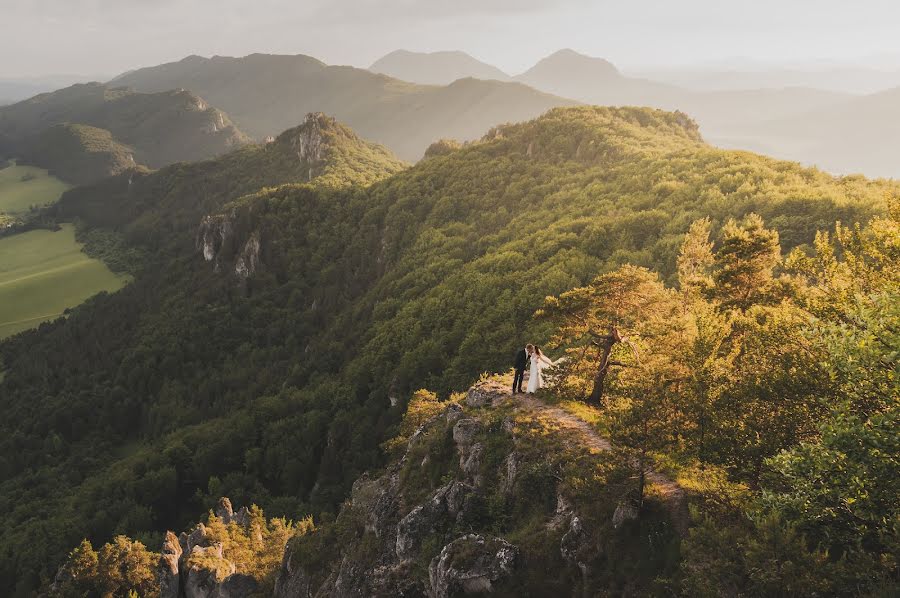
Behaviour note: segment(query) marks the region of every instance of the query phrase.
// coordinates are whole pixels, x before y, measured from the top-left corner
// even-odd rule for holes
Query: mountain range
[[[22,596],[50,583],[67,554],[85,538],[103,543],[122,533],[162,547],[167,529],[184,529],[223,494],[263,506],[270,515],[331,521],[363,472],[386,465],[381,443],[394,436],[410,395],[424,386],[446,396],[465,389],[485,371],[504,371],[523,337],[545,345],[552,333],[548,324],[531,318],[547,297],[578,287],[624,263],[656,267],[665,280],[674,277],[679,245],[692,222],[708,216],[713,233],[753,210],[776,229],[785,248],[807,246],[836,220],[862,222],[884,209],[884,195],[897,192],[896,185],[857,178],[836,179],[824,173],[749,153],[719,150],[702,142],[696,123],[683,114],[636,108],[557,108],[532,121],[492,128],[479,141],[460,148],[448,143],[412,167],[330,118],[314,113],[270,143],[247,145],[216,159],[118,176],[67,192],[51,214],[62,220],[77,219],[90,232],[118,236],[145,255],[133,282],[117,293],[99,295],[58,320],[0,343],[4,415],[0,424],[0,586]],[[422,487],[428,491],[451,470],[437,469]],[[331,559],[342,549],[333,542],[321,557]],[[436,456],[453,450],[440,441]],[[459,460],[441,457],[441,468]],[[501,417],[485,425],[501,429]],[[438,545],[420,551],[429,558]]]
[[[706,139],[723,147],[752,150],[821,167],[839,174],[862,172],[872,176],[899,177],[900,167],[891,156],[900,155],[900,138],[892,131],[890,123],[900,121],[900,107],[890,100],[897,92],[886,91],[860,96],[841,91],[803,87],[801,78],[782,85],[763,84],[751,77],[718,89],[690,89],[674,84],[627,76],[606,60],[583,55],[571,50],[562,50],[543,59],[530,69],[512,79],[549,93],[590,104],[647,106],[685,112],[697,120]],[[475,76],[483,67],[467,71],[474,59],[459,57],[449,66],[447,55],[436,61],[430,53],[415,56],[416,70],[405,74],[428,73],[434,78],[447,78],[458,75]],[[393,54],[377,62],[379,68],[389,72],[400,69],[399,61],[412,62],[409,52],[399,57]]]
[[[696,119],[706,140],[723,147],[756,151],[821,167],[838,174],[861,172],[873,176],[897,176],[898,139],[888,124],[898,121],[891,91],[865,96],[798,86],[700,91],[626,75],[609,62],[562,49],[514,78],[461,52],[417,53],[399,50],[372,64],[372,69],[409,80],[346,66],[329,66],[311,57],[255,54],[241,58],[191,56],[181,61],[127,72],[107,84],[78,85],[0,109],[0,151],[23,154],[24,136],[36,136],[44,128],[65,122],[109,130],[116,143],[132,149],[135,162],[151,168],[181,160],[208,158],[238,144],[279,134],[309,112],[327,110],[365,137],[388,147],[408,162],[420,159],[428,146],[442,137],[471,142],[490,126],[532,118],[554,107],[587,104],[648,106],[685,112]],[[81,175],[79,182],[119,171],[120,165]],[[140,121],[153,123],[142,130],[128,131],[140,111]],[[40,157],[32,151],[30,161],[40,165]],[[192,113],[196,124],[180,121]],[[97,165],[93,157],[81,161]]]
[[[540,92],[521,84],[464,78],[445,86],[413,84],[352,67],[330,66],[310,57],[255,54],[241,58],[191,56],[178,62],[136,70],[114,79],[112,83],[150,94],[180,88],[190,89],[228,113],[240,128],[256,138],[274,135],[298,122],[309,112],[326,110],[366,138],[389,147],[403,159],[417,161],[432,142],[447,137],[472,141],[493,125],[533,118],[553,107],[577,104],[573,101]]]

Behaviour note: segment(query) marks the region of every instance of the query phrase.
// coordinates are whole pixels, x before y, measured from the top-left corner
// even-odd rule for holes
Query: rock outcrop
[[[230,271],[241,280],[245,280],[262,267],[262,236],[257,215],[258,209],[252,201],[234,206],[224,213],[203,217],[196,236],[196,246],[206,262],[212,262],[214,272]]]
[[[357,480],[336,521],[288,544],[275,585],[275,598],[427,596],[431,598],[471,595],[547,595],[565,587],[575,595],[592,595],[609,572],[602,569],[609,559],[605,543],[616,540],[616,528],[635,513],[615,509],[617,503],[606,499],[597,505],[598,486],[605,470],[596,468],[605,454],[579,444],[577,434],[560,442],[558,422],[542,422],[533,410],[522,415],[523,404],[494,381],[486,381],[472,388],[463,403],[449,402],[408,437],[405,451],[377,477],[366,474]],[[554,563],[557,578],[544,583],[533,575],[545,563]],[[666,542],[667,536],[655,536],[653,541]],[[621,558],[643,558],[630,553]]]
[[[282,140],[290,143],[298,159],[309,166],[308,180],[311,180],[320,174],[320,170],[325,160],[328,147],[323,131],[336,125],[336,120],[321,113],[309,113],[301,126],[291,131],[289,137]]]
[[[492,593],[514,574],[514,570],[519,549],[501,538],[487,538],[481,535],[471,534],[459,538],[443,548],[439,556],[432,560],[429,569],[430,595],[435,598],[449,598],[454,596]]]
[[[159,582],[160,598],[239,598],[252,595],[258,588],[258,581],[249,575],[238,573],[236,565],[225,557],[222,544],[211,541],[206,527],[201,522],[189,533],[182,533],[178,538],[171,531],[167,532],[160,553],[160,558],[157,568],[157,578]],[[222,497],[215,510],[215,514],[226,524],[232,523],[245,526],[250,522],[249,510],[245,507],[235,513],[228,497]]]

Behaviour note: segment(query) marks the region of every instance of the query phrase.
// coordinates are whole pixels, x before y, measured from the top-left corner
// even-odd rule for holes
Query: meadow
[[[98,292],[118,290],[128,281],[127,277],[119,276],[110,271],[101,261],[90,258],[81,251],[81,245],[75,240],[74,225],[66,224],[58,231],[37,230],[0,239],[0,339],[33,327],[62,315],[66,308],[74,307]]]
[[[0,213],[15,215],[27,212],[31,206],[39,206],[54,203],[70,186],[57,178],[49,175],[48,171],[37,167],[18,165],[12,165],[5,168],[0,168]]]

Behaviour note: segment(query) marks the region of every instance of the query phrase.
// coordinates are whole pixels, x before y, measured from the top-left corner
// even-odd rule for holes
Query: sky
[[[830,64],[834,62],[900,69],[900,0],[513,0],[0,0],[0,79],[65,74],[110,76],[135,68],[177,60],[191,54],[237,56],[257,52],[312,55],[328,63],[367,67],[382,55],[399,48],[417,51],[460,49],[516,75],[555,50],[567,48],[608,59],[623,68],[682,65]]]

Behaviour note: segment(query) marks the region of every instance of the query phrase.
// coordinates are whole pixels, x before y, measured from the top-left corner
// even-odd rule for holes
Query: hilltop
[[[308,112],[325,111],[346,123],[365,138],[385,145],[403,159],[417,161],[431,143],[439,138],[475,139],[492,126],[536,117],[552,107],[572,105],[577,102],[549,95],[516,83],[462,79],[446,87],[417,85],[352,67],[327,65],[312,57],[255,54],[239,58],[191,56],[178,62],[141,69],[122,75],[112,82],[117,85],[126,85],[142,92],[156,92],[177,88],[189,89],[227,112],[241,129],[258,138],[274,135],[297,122]]]
[[[106,153],[120,153],[123,145],[131,148],[135,163],[155,168],[176,162],[204,159],[224,153],[248,142],[248,138],[232,124],[226,115],[192,93],[182,90],[167,90],[159,93],[145,94],[95,83],[76,85],[29,99],[0,109],[0,137],[5,138],[5,152],[13,156],[28,152],[30,161],[48,168],[53,167],[69,173],[76,168],[75,164],[60,165],[67,158],[59,153],[44,155],[46,135],[58,135],[66,131],[68,143],[106,143]],[[94,129],[59,129],[47,134],[48,129],[62,124],[85,125]],[[85,146],[74,154],[80,159],[93,150]],[[101,141],[106,136],[111,141]],[[109,145],[114,140],[116,147]]]
[[[198,163],[173,165],[155,172],[132,172],[71,190],[62,196],[52,212],[54,217],[64,221],[78,219],[91,226],[112,229],[136,244],[177,251],[192,243],[197,225],[202,217],[243,196],[267,187],[313,181],[319,186],[367,185],[404,169],[407,165],[381,146],[360,139],[351,129],[320,113],[306,115],[301,124],[286,131],[269,143],[247,145],[220,158]]]
[[[654,268],[666,282],[675,281],[679,248],[693,221],[708,216],[713,236],[729,229],[728,220],[756,212],[779,234],[783,248],[809,248],[818,230],[833,229],[835,221],[866,221],[885,210],[884,195],[898,193],[897,185],[854,177],[837,179],[822,172],[744,152],[721,151],[702,142],[696,123],[683,114],[644,109],[556,108],[537,120],[494,128],[475,143],[439,152],[410,168],[321,117],[313,116],[345,149],[337,153],[307,140],[317,124],[266,146],[249,146],[217,160],[171,167],[130,179],[124,174],[100,186],[69,192],[60,204],[60,219],[77,214],[88,226],[123,234],[129,243],[150,249],[151,257],[133,283],[114,295],[99,296],[58,321],[0,344],[5,371],[0,387],[8,406],[0,427],[0,497],[9,507],[0,514],[0,575],[6,588],[18,583],[23,593],[52,577],[68,551],[86,537],[99,545],[122,532],[160,547],[165,529],[184,529],[222,495],[261,505],[270,515],[332,517],[361,474],[388,464],[379,444],[395,435],[410,395],[424,386],[444,397],[469,387],[484,371],[504,371],[524,338],[546,345],[554,331],[549,323],[531,318],[547,297],[578,288],[626,263]],[[351,168],[370,155],[370,167],[360,174],[339,166],[341,155]],[[309,155],[325,158],[313,172],[311,181]]]
[[[18,147],[17,152],[20,163],[38,165],[47,169],[54,175],[67,181],[78,184],[87,183],[118,174],[136,166],[133,149],[115,140],[108,130],[77,124],[58,124],[50,127],[21,143]]]
[[[461,78],[473,78],[487,80],[509,81],[511,77],[497,68],[474,58],[466,53],[458,51],[449,51],[425,53],[397,50],[386,55],[375,62],[369,67],[369,71],[386,75],[398,79],[415,83],[430,85],[446,85]]]

